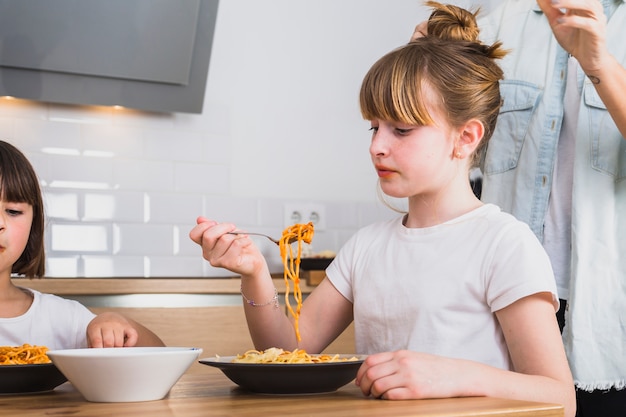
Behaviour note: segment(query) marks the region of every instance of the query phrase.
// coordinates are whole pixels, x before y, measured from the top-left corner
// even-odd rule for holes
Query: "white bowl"
[[[159,400],[165,397],[173,386],[194,362],[202,352],[201,348],[181,347],[130,347],[126,348],[102,348],[53,350],[46,352],[51,360],[84,397],[87,401],[98,402],[133,402]]]

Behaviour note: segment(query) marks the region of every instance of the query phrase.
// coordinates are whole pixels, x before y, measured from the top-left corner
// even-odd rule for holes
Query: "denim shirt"
[[[577,77],[581,98],[575,142],[574,174],[572,208],[572,239],[570,292],[563,339],[577,387],[588,390],[626,387],[626,332],[623,326],[626,321],[626,141],[617,128],[591,82],[579,67]],[[506,75],[500,86],[503,102],[496,129],[489,143],[481,165],[483,176],[482,200],[495,204],[528,224],[539,239],[543,240],[544,221],[547,213],[563,113],[563,99],[567,75],[568,55],[555,40],[545,17],[534,0],[511,0],[503,3],[479,22],[482,40],[489,44],[499,39],[510,52],[500,63]],[[623,0],[603,0],[608,19],[607,42],[610,53],[626,67],[626,5]]]

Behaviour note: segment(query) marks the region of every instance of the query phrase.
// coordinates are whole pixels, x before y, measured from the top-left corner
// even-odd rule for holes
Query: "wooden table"
[[[128,403],[93,403],[85,401],[69,382],[56,388],[53,392],[41,394],[0,396],[0,415],[26,417],[48,415],[57,417],[62,416],[100,417],[108,416],[121,417],[133,415],[149,417],[234,416],[250,417],[269,416],[310,416],[317,415],[328,417],[360,416],[364,417],[395,416],[450,417],[473,416],[506,416],[563,417],[563,407],[558,405],[481,397],[444,399],[396,401],[379,400],[365,397],[352,382],[334,393],[316,395],[280,396],[253,394],[240,389],[216,369],[207,368],[207,372],[200,374],[185,374],[172,389],[168,397],[159,401]]]

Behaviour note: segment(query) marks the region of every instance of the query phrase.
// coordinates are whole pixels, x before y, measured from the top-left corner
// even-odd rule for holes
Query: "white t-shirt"
[[[0,345],[9,346],[18,346],[25,343],[36,345],[47,346],[50,350],[59,349],[87,348],[86,328],[89,323],[96,315],[77,301],[62,298],[55,295],[42,293],[34,290],[24,289],[33,293],[34,298],[31,306],[27,312],[21,316],[10,318],[0,318]]]
[[[575,142],[581,93],[578,89],[576,78],[579,65],[574,57],[570,57],[568,61],[568,73],[564,101],[564,112],[561,130],[557,147],[557,157],[555,164],[548,209],[545,219],[543,245],[551,260],[560,299],[568,300],[571,272],[571,247],[572,197],[574,168]]]
[[[541,292],[552,292],[555,311],[559,308],[555,282],[549,259],[539,241],[526,224],[503,212],[497,206],[488,204],[469,213],[437,226],[424,228],[406,228],[400,218],[371,225],[358,231],[339,252],[336,258],[326,271],[327,276],[340,293],[353,303],[356,347],[357,353],[366,354],[403,349],[477,361],[503,369],[511,369],[511,362],[501,328],[494,313],[526,296]]]

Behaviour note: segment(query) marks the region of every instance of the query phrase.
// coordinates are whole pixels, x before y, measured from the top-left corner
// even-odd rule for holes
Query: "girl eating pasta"
[[[32,278],[43,278],[45,270],[44,233],[44,206],[38,178],[30,162],[17,148],[7,142],[0,141],[0,344],[3,348],[1,355],[5,357],[12,351],[20,352],[33,350],[63,349],[94,347],[151,346],[163,346],[161,339],[142,325],[115,312],[104,312],[97,316],[77,301],[71,300],[29,289],[18,287],[12,282],[12,274]]]
[[[389,400],[473,396],[489,396],[564,404],[567,417],[573,416],[575,407],[573,383],[554,314],[559,303],[550,263],[538,240],[526,225],[492,205],[482,203],[473,193],[468,177],[494,128],[501,102],[498,84],[503,74],[496,61],[505,55],[500,44],[486,45],[479,42],[475,14],[456,7],[427,2],[434,9],[428,23],[428,34],[383,56],[371,68],[362,82],[359,98],[362,116],[371,123],[370,157],[384,195],[408,199],[408,211],[394,219],[365,226],[349,240],[326,271],[326,277],[304,301],[299,320],[300,342],[288,317],[271,302],[275,292],[266,261],[248,236],[227,234],[237,226],[200,217],[189,237],[202,246],[203,255],[213,266],[225,267],[241,275],[242,293],[258,305],[243,304],[255,349],[274,347],[321,352],[354,320],[357,354],[368,354],[355,379],[364,394]]]

